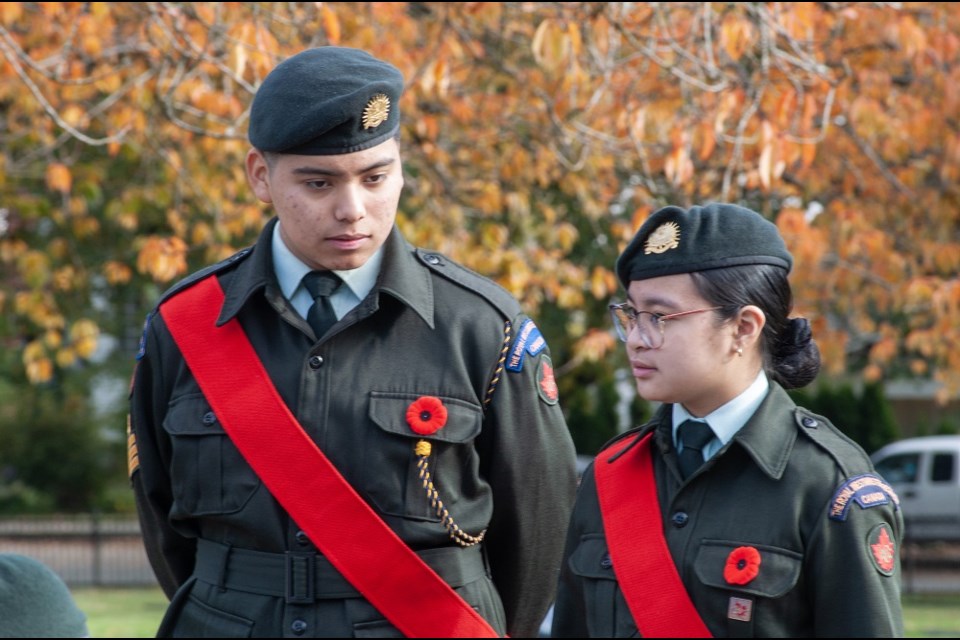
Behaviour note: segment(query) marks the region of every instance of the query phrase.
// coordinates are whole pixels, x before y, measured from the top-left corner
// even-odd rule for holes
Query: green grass
[[[87,615],[90,634],[95,638],[152,638],[156,636],[156,632],[167,606],[167,599],[158,587],[153,588],[73,588],[72,592],[78,605]]]
[[[960,637],[960,594],[929,593],[931,594],[910,594],[903,596],[905,636],[918,638],[947,637],[955,638]]]
[[[79,607],[87,614],[90,633],[93,638],[154,638],[168,602],[159,588],[74,588],[73,593]],[[955,638],[960,637],[960,593],[954,594],[912,594],[904,596],[903,605],[906,637],[915,638],[950,637]]]

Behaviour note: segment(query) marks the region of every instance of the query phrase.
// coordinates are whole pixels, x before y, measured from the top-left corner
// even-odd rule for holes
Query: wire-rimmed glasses
[[[618,304],[610,304],[609,308],[615,329],[620,340],[626,342],[631,331],[638,328],[641,340],[646,348],[657,349],[664,344],[664,326],[666,321],[693,314],[721,309],[721,307],[704,308],[668,314],[662,314],[636,310],[628,302]]]

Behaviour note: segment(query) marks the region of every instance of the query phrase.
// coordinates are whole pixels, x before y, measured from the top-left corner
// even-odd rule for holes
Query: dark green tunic
[[[226,295],[220,319],[238,318],[285,403],[328,458],[388,525],[499,631],[516,636],[534,635],[553,595],[576,482],[574,448],[551,386],[549,351],[513,297],[497,285],[439,256],[412,248],[395,228],[387,242],[381,272],[374,290],[319,341],[282,294],[273,272],[270,251],[271,221],[254,247],[185,280],[164,297],[174,296],[203,277],[218,277]],[[153,315],[146,327],[131,395],[131,427],[137,463],[131,473],[148,554],[162,587],[172,602],[159,633],[188,636],[338,636],[399,634],[322,557],[245,462],[216,419],[159,315]],[[482,545],[463,550],[453,543],[419,479],[414,445],[420,438],[432,441],[429,469],[443,505],[461,529],[474,536],[487,529]],[[413,433],[405,419],[407,407],[420,396],[440,397],[450,413],[445,427],[430,437]],[[229,367],[231,354],[223,353],[224,366]]]
[[[671,436],[671,405],[663,405],[651,422],[625,436],[653,431],[653,461],[661,513],[636,516],[661,518],[665,539],[681,579],[699,615],[715,637],[879,637],[903,636],[899,553],[904,523],[891,489],[875,490],[879,481],[866,454],[825,419],[797,407],[782,388],[772,383],[769,393],[758,410],[728,444],[684,483],[677,469],[677,459]],[[637,626],[620,589],[608,549],[591,465],[583,476],[568,533],[553,623],[554,637],[636,637]],[[730,584],[722,571],[731,552],[743,546],[756,548],[762,556],[758,576],[744,585]],[[842,488],[869,486],[860,506]]]

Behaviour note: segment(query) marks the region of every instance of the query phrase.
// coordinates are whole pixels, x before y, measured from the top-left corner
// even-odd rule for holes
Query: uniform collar
[[[434,319],[434,289],[432,276],[429,268],[422,264],[414,247],[403,237],[398,228],[394,226],[384,246],[384,258],[377,286],[381,292],[389,294],[415,311],[432,330],[435,326]]]
[[[770,380],[769,389],[756,411],[733,437],[733,441],[743,447],[761,470],[773,479],[778,479],[783,475],[797,437],[797,430],[794,416],[796,405],[792,399],[780,385]],[[665,455],[674,449],[672,433],[673,411],[673,404],[664,404],[659,407],[650,422],[644,425],[640,436],[651,430],[655,430],[654,440],[661,454]]]
[[[376,287],[380,292],[389,294],[411,308],[433,329],[434,325],[433,283],[428,269],[418,261],[414,249],[394,226],[383,246],[383,260]],[[246,260],[241,261],[225,289],[225,300],[217,323],[218,327],[236,316],[253,294],[264,289],[269,293],[272,288],[278,297],[283,295],[274,271],[272,252],[273,230],[279,219],[273,218],[265,226]],[[378,299],[373,299],[371,312],[379,306]]]
[[[785,470],[798,434],[794,417],[796,405],[792,399],[780,385],[771,381],[770,390],[754,414],[734,438],[748,453],[761,470],[774,479],[780,479]]]
[[[678,426],[688,419],[705,421],[710,427],[721,446],[729,442],[755,412],[768,392],[769,385],[768,380],[762,368],[751,384],[737,396],[712,412],[701,418],[692,415],[679,403],[673,405],[673,440],[676,444]]]

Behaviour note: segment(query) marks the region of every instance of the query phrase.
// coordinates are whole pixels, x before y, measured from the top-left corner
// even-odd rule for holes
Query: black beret
[[[58,573],[37,559],[16,553],[0,553],[0,637],[38,638],[43,637],[80,638],[90,637],[86,615],[77,605],[68,587]]]
[[[398,131],[400,118],[399,101],[404,85],[403,76],[395,66],[380,60],[361,50],[343,47],[325,46],[306,50],[284,60],[269,73],[259,88],[252,103],[248,133],[250,143],[260,151],[302,155],[331,155],[351,153],[373,147],[391,138]]]
[[[626,289],[632,281],[669,275],[742,265],[763,264],[779,266],[789,271],[792,267],[793,260],[776,226],[756,212],[737,205],[712,203],[702,206],[694,206],[687,210],[674,206],[667,206],[656,211],[646,220],[616,262],[617,277]]]

